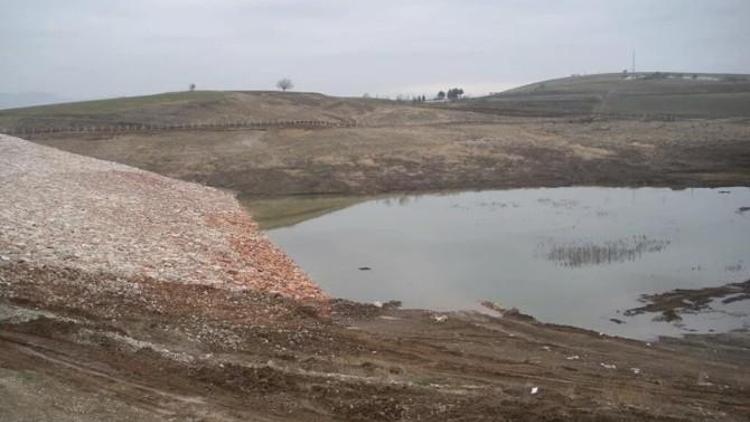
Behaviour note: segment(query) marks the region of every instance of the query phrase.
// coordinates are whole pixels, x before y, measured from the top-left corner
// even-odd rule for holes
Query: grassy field
[[[409,103],[375,99],[332,97],[314,93],[255,91],[194,91],[71,103],[4,110],[0,110],[0,128],[65,128],[79,126],[130,124],[161,124],[224,123],[245,121],[296,120],[313,120],[352,123],[367,126],[405,125],[473,120],[492,121],[494,116],[458,110],[448,110],[414,106]]]
[[[452,106],[477,111],[527,115],[561,115],[598,113],[628,115],[661,114],[688,117],[710,118],[721,117],[750,117],[750,75],[695,74],[677,73],[641,73],[626,75],[618,73],[568,77],[530,84],[494,95],[472,99]]]
[[[150,123],[155,116],[148,117],[155,111],[157,116],[167,116],[175,110],[206,107],[222,100],[224,96],[222,92],[200,91],[196,92],[166,93],[147,96],[119,98],[29,107],[4,110],[0,110],[0,126],[7,127],[46,127],[56,125],[60,127],[75,124],[83,124],[129,122]]]

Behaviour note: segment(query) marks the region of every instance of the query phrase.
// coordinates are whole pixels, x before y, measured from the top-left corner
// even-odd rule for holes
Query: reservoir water
[[[644,339],[689,333],[719,332],[750,327],[750,299],[738,297],[725,303],[716,298],[699,312],[685,313],[680,320],[665,321],[654,313],[624,316],[626,310],[643,305],[640,296],[678,289],[698,289],[750,280],[750,201],[750,188],[697,189],[625,188],[576,187],[572,188],[526,189],[403,196],[372,199],[342,208],[338,200],[336,210],[327,214],[318,209],[312,219],[268,230],[267,234],[293,258],[329,295],[367,302],[401,300],[404,306],[440,310],[482,310],[479,301],[490,300],[505,308],[514,307],[543,321],[577,326],[611,334]]]

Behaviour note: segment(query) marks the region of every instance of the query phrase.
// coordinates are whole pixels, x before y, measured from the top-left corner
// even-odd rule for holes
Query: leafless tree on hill
[[[285,91],[294,87],[292,80],[288,78],[283,78],[276,83],[276,86],[283,91]]]

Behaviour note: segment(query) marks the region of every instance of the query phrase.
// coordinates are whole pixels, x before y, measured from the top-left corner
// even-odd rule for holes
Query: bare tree
[[[196,84],[195,83],[191,83],[189,87],[190,92],[191,91],[195,91],[196,87]]]
[[[288,78],[283,78],[276,83],[276,86],[283,91],[285,91],[294,87],[292,80]]]

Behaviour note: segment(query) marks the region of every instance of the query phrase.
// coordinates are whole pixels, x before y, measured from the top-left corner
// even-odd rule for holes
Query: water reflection
[[[728,272],[734,272],[738,273],[742,271],[744,269],[742,260],[741,260],[735,264],[725,266],[725,270]]]
[[[401,196],[387,197],[381,200],[385,205],[390,206],[398,205],[399,206],[403,206],[407,205],[417,199],[419,197],[416,195],[399,195]]]
[[[541,198],[537,200],[538,203],[552,206],[554,208],[563,208],[570,209],[575,207],[579,205],[579,201],[565,198],[557,200],[553,200],[552,198]]]
[[[568,244],[556,244],[548,245],[542,244],[541,248],[547,250],[545,257],[566,267],[580,267],[588,265],[597,265],[617,263],[637,260],[647,253],[661,252],[671,243],[667,240],[649,239],[645,234],[615,241],[608,241],[601,244],[585,241]]]

